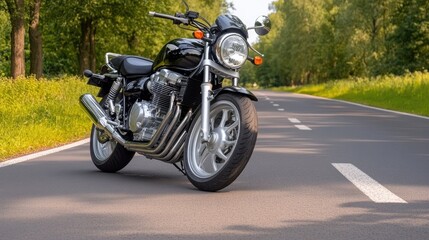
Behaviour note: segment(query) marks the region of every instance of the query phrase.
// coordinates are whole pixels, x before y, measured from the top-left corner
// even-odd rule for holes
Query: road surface
[[[339,102],[292,94],[257,91],[260,101],[256,103],[260,125],[257,146],[248,165],[240,177],[229,187],[218,193],[198,192],[183,175],[170,165],[136,156],[129,165],[118,174],[101,173],[92,165],[87,144],[57,153],[13,165],[0,168],[0,239],[10,240],[17,239],[44,239],[271,239],[389,239],[429,239],[429,119],[402,115]]]

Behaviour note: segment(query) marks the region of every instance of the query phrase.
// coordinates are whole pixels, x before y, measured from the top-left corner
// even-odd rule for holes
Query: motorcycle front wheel
[[[212,102],[210,110],[210,123],[211,137],[208,143],[202,142],[201,134],[201,115],[199,114],[192,122],[185,146],[184,157],[184,166],[188,178],[193,185],[200,190],[214,192],[222,189],[231,184],[241,173],[251,157],[257,138],[257,130],[258,124],[256,111],[254,106],[250,99],[242,95],[225,93],[219,96]]]

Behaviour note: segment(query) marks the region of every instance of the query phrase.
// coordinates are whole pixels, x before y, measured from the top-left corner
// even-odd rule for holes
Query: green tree
[[[425,0],[407,0],[400,5],[397,10],[392,21],[396,26],[395,30],[388,36],[387,46],[389,47],[390,51],[384,62],[386,69],[390,72],[397,74],[402,74],[409,70],[410,72],[427,70],[429,67],[429,2]]]
[[[157,2],[146,0],[142,1],[122,0],[82,0],[65,4],[58,0],[51,0],[44,5],[44,17],[51,20],[44,23],[45,48],[55,50],[45,52],[45,70],[51,74],[61,72],[78,73],[87,68],[94,70],[98,68],[105,52],[140,55],[153,58],[165,43],[172,38],[181,37],[191,37],[191,34],[184,34],[183,29],[173,25],[171,21],[149,17],[149,11],[173,14],[178,11],[185,11],[184,7],[179,0],[169,0]],[[201,15],[211,20],[225,8],[224,0],[206,1],[193,0],[188,2],[192,10],[201,11]]]
[[[10,34],[2,34],[4,35],[0,35],[0,76],[5,76],[10,74],[10,58],[11,54],[10,47]],[[0,1],[0,32],[5,33],[9,33],[11,32],[11,28],[9,16],[5,5],[4,2]]]
[[[276,11],[271,17],[281,16],[282,21],[277,21],[280,25],[277,32],[273,34],[274,38],[262,39],[258,45],[267,53],[266,63],[256,71],[255,76],[259,81],[269,85],[281,84],[286,85],[305,84],[325,81],[329,79],[335,79],[346,78],[350,76],[369,76],[376,75],[384,71],[382,61],[390,50],[385,41],[395,27],[392,21],[397,6],[403,0],[351,0],[347,1],[341,0],[279,0],[274,3]]]

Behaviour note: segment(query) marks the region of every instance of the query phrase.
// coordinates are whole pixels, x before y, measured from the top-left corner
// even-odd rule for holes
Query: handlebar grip
[[[83,73],[85,77],[90,78],[96,78],[102,80],[106,79],[105,78],[105,76],[103,75],[98,74],[94,74],[93,72],[89,70],[85,70]]]

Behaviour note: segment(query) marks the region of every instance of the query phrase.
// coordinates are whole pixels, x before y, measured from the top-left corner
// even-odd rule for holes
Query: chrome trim
[[[142,153],[146,155],[155,154],[157,154],[163,150],[165,145],[167,144],[169,137],[169,132],[170,134],[178,121],[181,113],[181,109],[177,107],[173,118],[169,124],[165,134],[163,136],[156,148],[152,149],[148,149],[145,147],[141,147],[139,143],[127,144],[124,146],[127,148],[134,149],[132,150],[139,151],[143,151]]]
[[[208,142],[210,138],[210,125],[209,121],[210,107],[210,102],[212,99],[212,86],[210,76],[211,66],[208,64],[204,64],[206,61],[210,61],[210,45],[207,40],[205,44],[203,67],[204,65],[204,77],[203,82],[201,85],[201,92],[202,98],[201,107],[202,127],[201,125],[202,142]],[[210,33],[206,33],[206,38],[210,38]]]
[[[81,105],[84,109],[97,128],[105,130],[109,137],[114,139],[118,142],[123,145],[126,142],[122,137],[116,130],[113,125],[109,123],[110,121],[107,115],[103,109],[99,104],[95,98],[90,94],[85,94],[80,97],[80,103]]]
[[[258,54],[262,57],[264,57],[264,54],[261,53],[254,48],[250,45],[249,44],[249,48]]]
[[[201,109],[202,123],[201,127],[202,141],[204,142],[208,142],[211,136],[210,127],[209,117],[210,111],[210,101],[212,97],[212,84],[210,83],[202,83],[201,86],[202,101],[201,105]]]
[[[233,80],[232,84],[234,87],[238,87],[238,80],[240,79],[236,78],[233,78]]]
[[[203,66],[208,67],[206,66],[210,67],[210,71],[215,74],[225,78],[240,78],[239,72],[227,69],[219,64],[218,64],[213,61],[209,59],[205,59],[203,62]]]
[[[219,38],[214,46],[217,60],[224,65],[224,67],[232,69],[240,69],[246,62],[247,58],[249,54],[249,44],[244,37],[239,34],[235,33],[228,33],[226,34],[225,34]],[[230,66],[226,63],[225,62],[221,55],[222,47],[224,41],[231,36],[236,36],[240,38],[247,47],[245,54],[246,52],[246,57],[242,64],[241,64],[238,66],[233,66],[235,67]]]
[[[189,122],[190,119],[192,115],[192,111],[189,111],[185,117],[177,128],[174,132],[169,139],[170,139],[167,144],[163,151],[161,153],[153,155],[150,156],[153,158],[157,158],[157,159],[166,157],[166,155],[170,152],[175,152],[172,150],[174,150],[176,145],[174,145],[172,144],[176,144],[181,141],[176,140],[179,138],[180,139],[182,138],[181,134],[179,137],[179,135],[181,132],[183,136],[182,130],[183,131],[186,126]],[[146,150],[145,154],[149,153]]]
[[[181,108],[179,104],[174,105],[176,97],[172,94],[171,98],[169,111],[152,139],[149,143],[136,142],[125,140],[119,133],[114,126],[114,122],[110,121],[105,111],[91,94],[83,94],[80,99],[80,103],[97,128],[104,130],[109,137],[112,138],[129,150],[139,152],[148,157],[171,163],[177,162],[181,155],[177,151],[183,148],[187,134],[186,129],[191,119],[192,111],[189,111],[177,127],[181,113]]]
[[[114,67],[110,65],[110,60],[111,58],[120,56],[123,54],[120,54],[108,52],[108,53],[105,54],[105,62],[108,67],[112,70],[116,72],[118,70],[114,68],[112,68]]]
[[[168,160],[168,163],[175,163],[179,161],[180,161],[180,157],[181,157],[184,150],[184,148],[185,144],[183,143],[180,148],[169,162]],[[185,136],[187,133],[188,132],[184,132]]]

